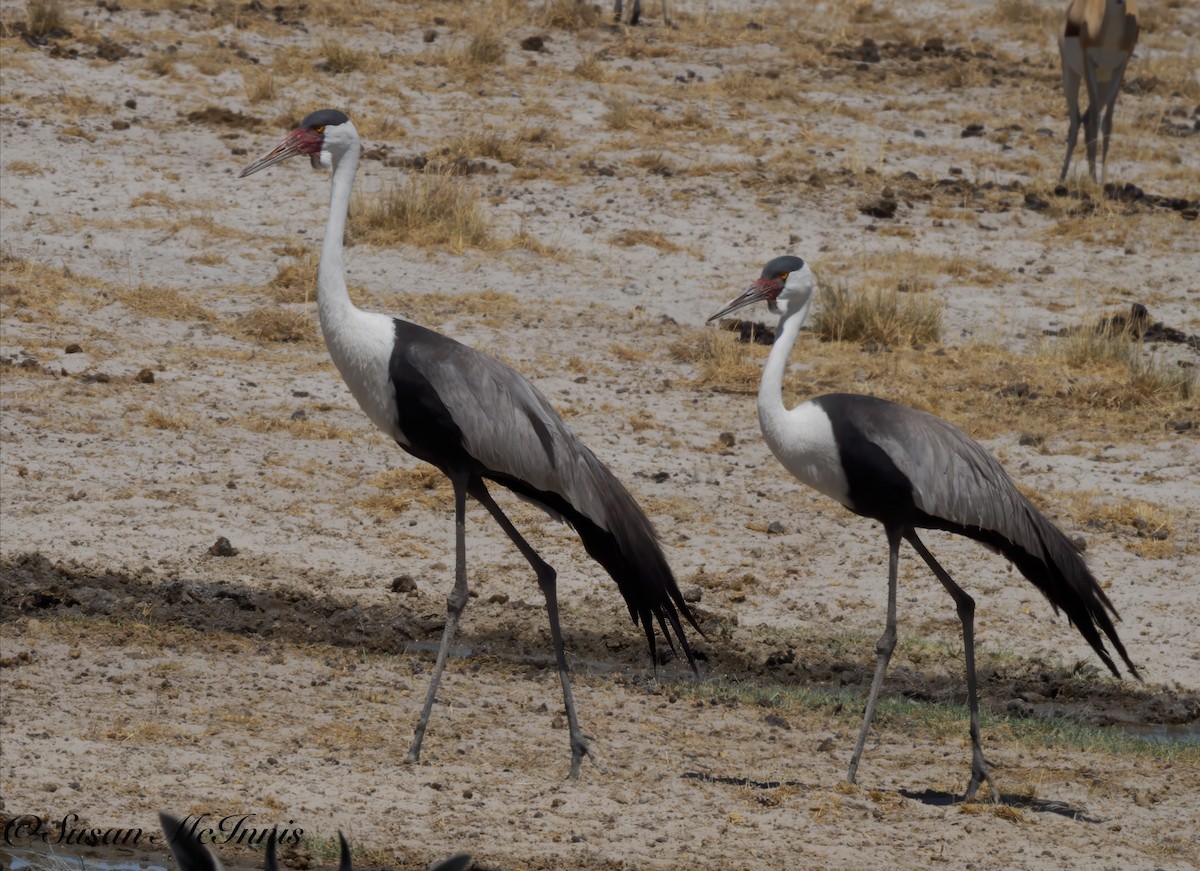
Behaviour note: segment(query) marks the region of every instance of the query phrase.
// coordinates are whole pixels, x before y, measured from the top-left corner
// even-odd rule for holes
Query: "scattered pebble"
[[[220,536],[216,541],[208,550],[208,554],[221,557],[231,557],[238,554],[238,549],[234,548],[226,537]]]

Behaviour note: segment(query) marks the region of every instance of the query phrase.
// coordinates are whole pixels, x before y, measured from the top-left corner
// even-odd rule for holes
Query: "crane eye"
[[[322,135],[325,128],[325,125],[317,125],[311,129],[318,133]]]
[[[790,274],[786,272],[779,275],[778,280],[781,282],[786,283],[786,282]]]

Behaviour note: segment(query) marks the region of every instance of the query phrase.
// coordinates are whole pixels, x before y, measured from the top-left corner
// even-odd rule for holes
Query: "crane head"
[[[814,281],[811,270],[801,258],[789,255],[775,257],[765,265],[759,278],[739,296],[707,320],[711,322],[742,308],[758,302],[767,302],[772,313],[781,314],[780,303],[784,303],[786,310],[804,304],[811,298],[814,288]]]
[[[309,155],[313,168],[329,168],[332,164],[335,148],[344,149],[358,142],[357,134],[348,117],[342,112],[332,109],[322,109],[310,113],[301,121],[300,126],[271,151],[242,170],[238,177],[243,178],[260,170],[301,154]]]

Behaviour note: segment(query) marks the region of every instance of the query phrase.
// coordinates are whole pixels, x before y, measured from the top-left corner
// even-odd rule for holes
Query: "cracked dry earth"
[[[281,858],[291,868],[334,867],[337,829],[352,841],[357,868],[416,868],[465,850],[479,869],[664,868],[1195,868],[1200,862],[1200,753],[1200,416],[1194,396],[1151,397],[1095,364],[1063,362],[1056,350],[1089,321],[1144,304],[1154,325],[1135,357],[1170,373],[1195,371],[1199,329],[1197,5],[1167,2],[1149,10],[1118,108],[1109,169],[1117,188],[1056,184],[1065,127],[1053,37],[1058,3],[673,3],[674,29],[652,2],[638,28],[543,15],[541,3],[468,3],[279,4],[61,1],[62,27],[34,35],[31,4],[1,2],[0,575],[0,806],[6,824],[28,814],[96,829],[155,828],[158,808],[305,830]],[[568,531],[511,498],[502,504],[558,573],[579,716],[599,759],[570,782],[567,734],[542,600],[525,563],[476,506],[468,516],[471,599],[418,764],[403,763],[443,622],[454,557],[450,489],[371,429],[327,360],[312,305],[311,258],[325,220],[327,177],[292,164],[238,182],[235,175],[308,111],[329,104],[349,112],[368,145],[358,181],[362,205],[440,165],[475,195],[490,225],[487,240],[352,237],[346,260],[357,303],[411,318],[496,355],[527,375],[644,505],[701,620],[699,677],[668,655],[655,671],[616,589]],[[890,347],[801,336],[787,388],[794,398],[841,389],[891,396],[949,417],[980,439],[1085,551],[1123,619],[1118,628],[1147,683],[1112,680],[1074,629],[1001,559],[962,539],[928,537],[940,560],[976,598],[984,745],[1004,802],[959,803],[970,763],[959,626],[951,602],[909,551],[902,554],[899,646],[855,787],[844,782],[884,615],[886,547],[881,531],[785,476],[760,441],[753,393],[765,350],[704,328],[704,320],[781,252],[804,255],[832,285],[889,282],[940,307],[940,338]],[[7,867],[99,868],[168,863],[162,843],[74,849],[17,836],[0,846]],[[217,848],[230,867],[261,868],[260,853],[230,843]],[[469,55],[484,34],[504,50],[482,66]],[[742,361],[706,370],[714,346]]]

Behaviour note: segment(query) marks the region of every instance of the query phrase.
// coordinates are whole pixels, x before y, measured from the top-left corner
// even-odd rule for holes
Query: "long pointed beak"
[[[777,279],[759,278],[734,300],[710,317],[707,322],[712,322],[735,311],[755,303],[763,301],[771,302],[778,296],[782,289],[782,285]]]
[[[312,133],[308,130],[298,129],[291,134],[270,152],[258,160],[245,167],[239,174],[238,178],[243,178],[258,171],[301,154],[310,153]]]

